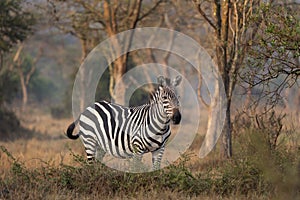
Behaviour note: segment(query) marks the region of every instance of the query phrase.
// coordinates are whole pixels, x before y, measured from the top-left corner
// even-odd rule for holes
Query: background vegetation
[[[300,199],[300,94],[299,90],[300,60],[300,10],[299,1],[269,0],[184,1],[170,0],[143,1],[69,0],[64,1],[56,0],[39,1],[21,0],[1,0],[0,6],[0,199],[181,199]],[[99,42],[119,32],[133,28],[148,26],[163,27],[177,30],[190,36],[206,49],[215,61],[222,75],[228,100],[226,124],[222,138],[211,154],[200,160],[197,154],[206,131],[210,129],[208,121],[214,119],[212,114],[213,100],[207,100],[206,86],[202,81],[201,73],[197,78],[198,94],[202,116],[197,136],[188,151],[183,154],[180,159],[168,167],[158,171],[142,174],[132,174],[116,171],[106,167],[100,163],[90,164],[85,163],[84,152],[81,143],[67,140],[63,133],[71,121],[71,99],[73,82],[79,66],[87,55]],[[171,66],[192,80],[195,74],[189,64],[175,55],[158,50],[144,49],[123,56],[105,71],[98,84],[96,99],[122,100],[122,95],[126,90],[126,84],[118,94],[111,89],[124,73],[136,66],[145,63],[158,63]],[[149,91],[153,90],[154,85],[145,85],[134,93],[130,101],[131,106],[147,101]],[[174,39],[170,34],[170,50]],[[120,44],[115,44],[114,48],[118,49]]]

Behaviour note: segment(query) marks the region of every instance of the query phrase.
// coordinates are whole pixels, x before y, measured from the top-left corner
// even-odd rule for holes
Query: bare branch
[[[39,51],[36,57],[33,59],[30,71],[26,74],[25,83],[27,86],[29,83],[30,79],[35,71],[36,69],[36,64],[38,60],[39,60],[43,53],[43,50],[41,46],[39,50]]]
[[[152,12],[158,8],[158,6],[165,0],[158,0],[150,9],[140,16],[139,16],[138,20],[140,21],[151,14],[152,13],[154,13]]]
[[[21,43],[18,48],[16,53],[13,59],[14,64],[15,63],[19,60],[21,52],[22,52],[24,45],[25,44]]]
[[[201,91],[203,80],[202,81],[202,76],[203,75],[199,74],[199,80],[197,88],[197,92],[198,98],[204,106],[208,109],[210,108],[210,104],[208,104],[204,99]]]
[[[136,28],[136,26],[139,20],[140,20],[139,18],[141,10],[142,0],[137,0],[135,4],[135,7],[131,8],[133,9],[132,14],[132,19],[130,27],[130,29],[132,29]]]
[[[201,15],[211,26],[214,30],[218,30],[217,25],[216,26],[213,22],[202,9],[201,7],[201,3],[199,3],[195,0],[194,1],[194,3],[198,11]]]

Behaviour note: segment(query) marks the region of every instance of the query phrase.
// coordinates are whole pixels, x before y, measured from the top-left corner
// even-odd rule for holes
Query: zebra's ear
[[[172,86],[176,87],[177,86],[181,83],[182,78],[179,74],[177,77],[176,75],[176,79],[175,77],[172,82]]]
[[[160,86],[166,86],[166,80],[164,76],[161,75],[157,77],[157,81]]]

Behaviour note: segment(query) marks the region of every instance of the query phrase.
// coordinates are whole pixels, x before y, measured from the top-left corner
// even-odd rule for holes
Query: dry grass
[[[49,114],[38,109],[29,108],[23,111],[17,110],[16,112],[23,126],[35,134],[26,139],[17,139],[7,142],[0,141],[0,145],[6,148],[8,152],[0,151],[1,166],[0,171],[0,198],[9,199],[270,199],[273,192],[283,193],[282,197],[290,197],[289,192],[290,187],[294,191],[298,183],[296,178],[293,182],[282,179],[286,173],[291,181],[296,173],[293,159],[289,158],[285,152],[279,156],[273,155],[265,171],[263,164],[259,169],[256,164],[266,159],[267,155],[257,158],[261,154],[259,146],[255,155],[247,155],[249,147],[243,146],[236,159],[226,160],[221,159],[217,149],[212,152],[204,159],[200,160],[197,155],[203,136],[199,135],[186,155],[173,166],[159,172],[133,175],[121,173],[102,166],[88,166],[74,155],[85,155],[80,140],[76,141],[67,139],[63,134],[73,119],[53,119]],[[297,194],[292,197],[299,197],[300,189]],[[204,132],[206,128],[201,128],[200,132]],[[279,166],[272,166],[275,162]],[[292,167],[291,171],[284,171]],[[240,145],[245,145],[242,140]],[[15,159],[10,157],[10,153]]]
[[[4,142],[0,140],[0,145],[5,147],[16,159],[27,167],[34,168],[40,168],[45,162],[54,166],[57,166],[61,164],[74,164],[74,159],[70,152],[70,148],[76,154],[81,154],[83,151],[80,141],[70,141],[64,134],[67,127],[73,119],[53,119],[49,114],[37,109],[32,108],[28,108],[24,110],[17,110],[16,113],[23,127],[34,133],[27,139],[22,138]],[[1,158],[1,168],[0,172],[3,173],[11,167],[11,163],[5,154],[0,154]]]
[[[42,166],[44,162],[57,166],[61,164],[71,165],[75,165],[74,159],[72,154],[77,154],[85,156],[83,146],[80,140],[74,141],[75,140],[70,140],[65,136],[65,132],[68,126],[72,121],[72,118],[66,119],[56,119],[52,117],[49,112],[35,106],[30,106],[24,109],[15,109],[14,111],[20,121],[21,125],[34,135],[24,138],[17,138],[14,140],[6,142],[0,141],[0,145],[4,146],[17,160],[23,163],[26,167],[35,168]],[[177,149],[170,149],[172,150],[167,150],[162,162],[163,165],[169,162],[166,158],[173,160],[179,153],[172,153]],[[204,138],[200,136],[198,138],[192,145],[190,149],[195,155],[197,154],[200,148],[200,141]],[[1,171],[9,169],[11,164],[6,155],[2,155],[0,154],[2,162],[2,167]],[[202,119],[199,131],[202,135],[205,131],[205,123]],[[151,163],[151,156],[147,154],[143,158],[149,166]],[[177,131],[177,126],[173,127],[174,131],[169,141],[173,139]],[[180,131],[186,132],[190,134],[193,130],[184,129]],[[193,156],[195,158],[191,158],[191,161],[197,160],[197,156]]]

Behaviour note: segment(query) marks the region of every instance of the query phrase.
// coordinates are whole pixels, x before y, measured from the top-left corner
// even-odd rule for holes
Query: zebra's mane
[[[157,102],[158,99],[157,99],[159,95],[162,92],[159,90],[159,86],[157,86],[155,90],[151,92],[148,93],[150,97],[148,101],[145,103],[141,105],[135,106],[131,106],[128,108],[135,110],[136,110],[150,106]],[[171,86],[170,81],[169,79],[165,79],[167,80],[167,85],[161,86],[165,89],[169,91],[171,91],[175,93],[174,88]]]
[[[155,90],[148,93],[150,98],[149,99],[147,102],[141,105],[134,106],[130,106],[129,109],[138,110],[142,108],[144,108],[153,105],[153,103],[157,101],[157,97],[160,92],[158,88],[158,86]]]

